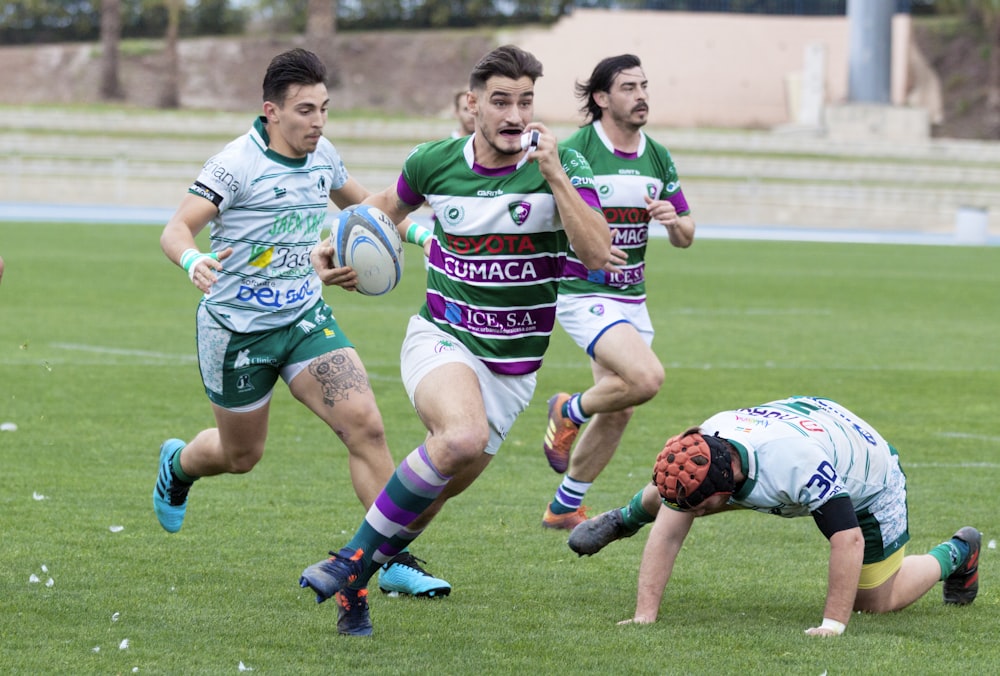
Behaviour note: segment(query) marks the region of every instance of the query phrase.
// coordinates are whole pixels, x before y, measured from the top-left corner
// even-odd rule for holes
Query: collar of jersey
[[[726,439],[737,451],[740,458],[741,468],[741,472],[745,477],[743,484],[732,496],[732,500],[741,500],[746,498],[752,491],[755,486],[757,479],[757,465],[756,450],[751,454],[744,445],[732,439]]]
[[[266,127],[266,118],[260,115],[255,121],[253,127],[253,131],[259,136],[264,153],[269,159],[289,167],[295,168],[304,166],[308,159],[308,155],[302,158],[290,158],[279,153],[268,147],[269,143],[269,136]]]

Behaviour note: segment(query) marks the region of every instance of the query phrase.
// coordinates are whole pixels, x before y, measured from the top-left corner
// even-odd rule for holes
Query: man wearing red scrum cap
[[[853,610],[880,613],[901,609],[920,598],[942,579],[944,603],[963,605],[973,602],[978,591],[978,561],[982,535],[976,528],[965,527],[926,554],[905,556],[905,544],[909,539],[906,503],[906,482],[895,450],[862,418],[827,398],[793,397],[756,406],[723,412],[669,440],[657,458],[652,481],[624,507],[606,512],[575,527],[568,546],[582,556],[594,554],[611,542],[634,534],[645,524],[655,521],[641,559],[635,615],[622,623],[654,623],[675,560],[695,517],[740,507],[787,518],[810,515],[830,544],[828,589],[822,623],[805,631],[812,636],[831,636],[843,633]]]

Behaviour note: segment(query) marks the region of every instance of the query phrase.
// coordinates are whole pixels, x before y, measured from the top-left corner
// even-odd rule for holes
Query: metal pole
[[[849,67],[848,98],[849,102],[887,104],[891,102],[891,31],[895,0],[847,0],[847,11],[849,26]]]

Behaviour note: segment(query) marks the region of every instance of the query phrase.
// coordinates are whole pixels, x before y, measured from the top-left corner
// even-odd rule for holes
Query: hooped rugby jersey
[[[565,260],[567,241],[550,187],[533,161],[518,168],[491,172],[474,166],[473,137],[434,141],[416,147],[406,160],[398,186],[399,196],[413,205],[425,199],[437,216],[428,267],[426,301],[419,313],[465,345],[494,372],[506,375],[523,375],[539,369],[554,326],[557,291]],[[575,150],[560,148],[560,161],[577,190],[594,189],[594,178],[586,159]]]
[[[649,231],[649,218],[645,198],[670,200],[679,215],[689,214],[690,210],[684,197],[673,161],[667,149],[640,131],[640,143],[634,158],[616,153],[599,120],[581,128],[560,144],[577,150],[587,158],[593,171],[604,216],[611,228],[617,231],[613,244],[627,253],[628,259],[618,274],[587,270],[570,248],[564,278],[558,293],[568,295],[598,295],[626,302],[640,303],[645,300],[645,255]]]
[[[220,211],[210,227],[211,250],[219,253],[230,245],[235,251],[225,261],[217,282],[203,301],[209,311],[222,325],[235,332],[249,333],[285,326],[300,320],[305,312],[322,297],[322,285],[310,262],[309,254],[318,241],[327,216],[330,191],[341,188],[349,178],[338,151],[324,136],[315,151],[300,159],[285,157],[268,148],[269,141],[264,118],[260,116],[246,134],[232,141],[220,152],[207,161],[189,192],[212,201]]]

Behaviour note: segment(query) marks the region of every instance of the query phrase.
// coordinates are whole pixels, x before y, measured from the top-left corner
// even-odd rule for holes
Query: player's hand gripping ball
[[[386,294],[396,287],[401,278],[403,270],[403,244],[395,225],[381,210],[369,205],[362,204],[349,207],[341,211],[331,230],[330,241],[334,249],[334,263],[336,267],[350,266],[358,275],[357,291],[363,295],[374,296]]]

